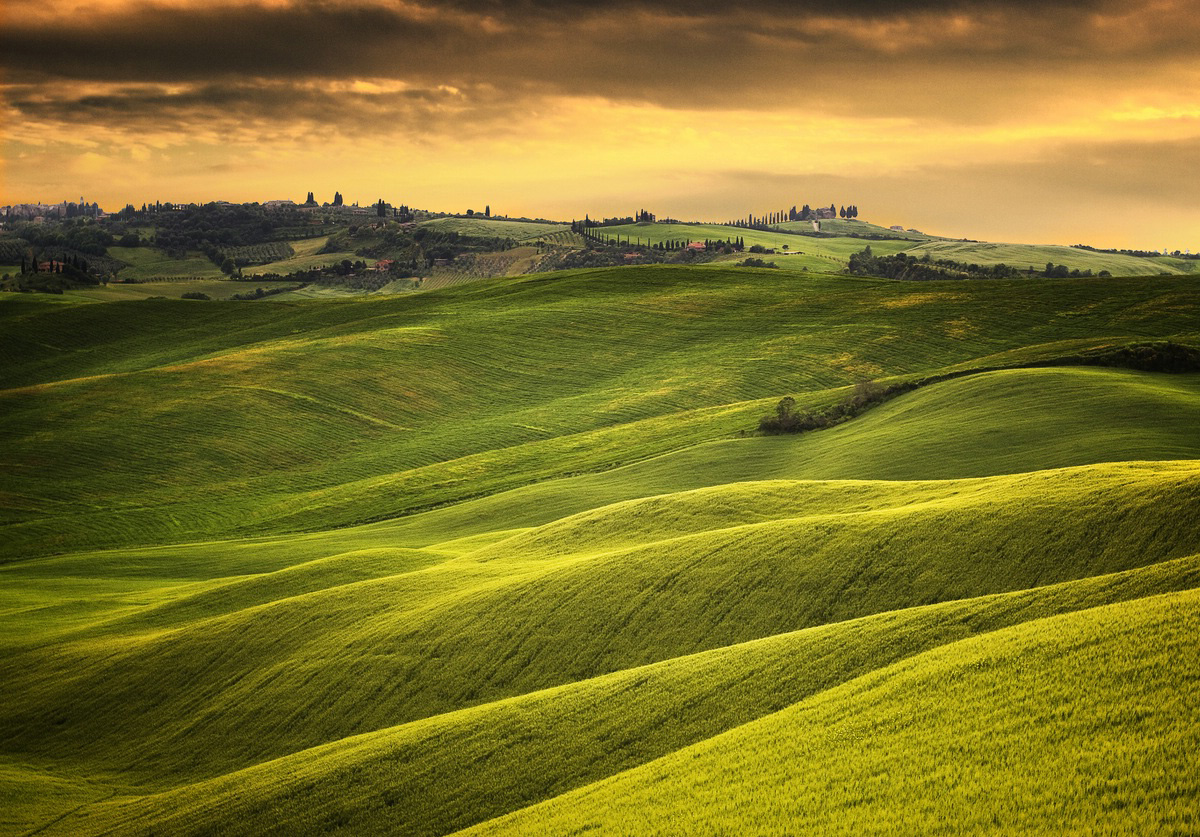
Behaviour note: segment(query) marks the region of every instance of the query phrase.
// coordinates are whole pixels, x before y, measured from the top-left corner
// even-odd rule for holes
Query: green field
[[[1004,264],[1024,270],[1030,267],[1041,272],[1049,262],[1095,273],[1105,270],[1115,276],[1200,273],[1200,262],[1166,258],[1148,258],[1093,252],[1065,246],[1009,244],[939,239],[930,236],[897,232],[861,222],[822,220],[822,231],[836,233],[837,237],[783,234],[783,229],[811,233],[811,222],[790,222],[777,225],[778,232],[714,225],[644,223],[596,228],[596,234],[633,242],[655,244],[665,241],[684,241],[726,240],[741,237],[747,249],[756,244],[778,252],[771,258],[780,268],[798,270],[835,271],[844,268],[850,256],[869,246],[877,256],[903,252],[919,256],[929,253],[932,258],[984,265]],[[851,232],[887,235],[895,240],[873,240],[849,237]]]
[[[328,235],[288,242],[294,251],[293,256],[283,260],[260,265],[249,266],[243,269],[243,275],[256,276],[271,273],[286,275],[299,271],[331,266],[345,259],[359,260],[352,252],[320,253],[328,241]],[[367,259],[368,264],[373,264],[375,260]]]
[[[827,238],[715,225],[641,223],[635,224],[595,228],[594,234],[644,243],[657,244],[664,241],[698,242],[731,240],[741,238],[746,248],[758,245],[784,253],[793,254],[784,258],[772,257],[781,266],[796,269],[803,265],[810,270],[835,271],[844,267],[850,255],[869,245],[877,255],[887,255],[905,250],[914,245],[912,241],[873,241],[851,238]]]
[[[1168,340],[1200,348],[1200,289],[1191,277],[905,283],[815,272],[649,266],[482,279],[414,294],[280,300],[271,305],[207,305],[172,299],[85,305],[15,294],[0,299],[0,532],[0,834],[531,833],[716,834],[905,830],[1190,833],[1200,821],[1194,754],[1200,742],[1200,374],[1072,365],[1081,353]],[[914,381],[949,374],[832,428],[794,436],[758,436],[756,424],[786,394],[809,410],[839,402],[859,380]]]
[[[820,222],[820,232],[828,234],[851,236],[855,235],[872,236],[920,241],[936,239],[938,237],[915,232],[895,230],[863,221],[835,219],[824,219]],[[813,232],[812,221],[785,222],[773,225],[781,229],[806,233]]]
[[[1003,263],[1021,269],[1032,267],[1038,271],[1043,270],[1047,263],[1064,264],[1073,269],[1090,270],[1096,273],[1105,270],[1116,276],[1150,275],[1162,273],[1200,272],[1200,267],[1195,263],[1182,268],[1162,260],[1094,252],[1065,246],[1010,244],[978,242],[935,241],[913,247],[909,252],[919,255],[928,253],[935,259],[942,258],[962,262],[990,265]]]
[[[171,278],[178,279],[223,279],[224,275],[212,261],[199,252],[189,253],[186,258],[179,259],[173,258],[162,252],[148,247],[137,247],[129,248],[115,246],[108,248],[108,255],[112,258],[128,263],[129,267],[123,269],[117,274],[121,279],[142,281],[146,280]]]
[[[173,281],[146,281],[133,284],[115,283],[92,287],[81,287],[67,291],[62,295],[68,299],[92,302],[106,302],[140,300],[156,297],[176,299],[189,292],[202,292],[216,300],[228,299],[235,294],[251,292],[257,287],[268,288],[295,284],[284,281],[267,281],[250,283],[222,278]]]
[[[529,241],[569,230],[567,225],[517,221],[476,216],[477,217],[454,217],[438,218],[421,222],[421,224],[442,231],[453,231],[463,235],[477,237],[499,237],[512,238],[518,241]]]

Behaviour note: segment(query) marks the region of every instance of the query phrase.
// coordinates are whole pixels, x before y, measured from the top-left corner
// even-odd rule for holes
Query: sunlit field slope
[[[877,257],[903,252],[922,258],[927,252],[933,259],[946,259],[967,264],[992,265],[1003,264],[1022,270],[1043,271],[1048,263],[1095,273],[1102,271],[1118,276],[1200,273],[1200,262],[1167,257],[1153,258],[1095,251],[1060,245],[1035,245],[944,239],[917,233],[895,231],[863,222],[835,220],[824,220],[818,236],[809,222],[787,222],[768,229],[747,229],[715,224],[679,224],[641,223],[595,228],[594,233],[603,238],[636,244],[658,244],[665,241],[682,243],[741,239],[747,249],[756,245],[776,251],[769,259],[782,269],[824,271],[844,269],[851,255],[869,246]]]
[[[1013,244],[982,242],[934,241],[913,247],[909,252],[922,257],[927,252],[932,258],[987,265],[1004,264],[1021,269],[1033,268],[1040,272],[1048,263],[1064,264],[1073,269],[1111,272],[1115,275],[1141,275],[1182,272],[1200,273],[1200,263],[1194,262],[1177,267],[1177,262],[1118,254],[1097,252],[1064,246]]]
[[[797,826],[823,833],[875,833],[886,822],[907,833],[962,832],[1040,832],[1187,833],[1195,830],[1200,782],[1191,757],[1200,745],[1200,658],[1193,638],[1200,627],[1200,592],[1194,590],[1022,625],[914,657],[800,703],[780,713],[582,791],[471,832],[475,834],[563,834],[582,830],[632,834],[784,833]]]
[[[1129,345],[1200,345],[1200,290],[1189,277],[921,283],[712,267],[629,268],[490,280],[398,297],[249,303],[160,300],[82,305],[20,297],[0,301],[0,684],[0,833],[78,834],[649,833],[853,832],[899,823],[911,834],[944,829],[1193,831],[1200,815],[1194,772],[1200,668],[1200,374],[1080,364]],[[760,436],[756,425],[785,394],[810,411],[841,402],[861,380],[921,384],[831,428],[796,435]]]
[[[23,298],[3,302],[0,341],[5,358],[0,446],[7,497],[2,555],[17,558],[64,550],[318,529],[386,518],[581,471],[597,471],[746,431],[785,393],[814,406],[843,398],[839,389],[864,378],[918,378],[946,370],[1009,364],[1146,339],[1189,339],[1197,333],[1200,292],[1190,279],[1012,281],[921,285],[758,271],[646,267],[490,281],[395,299],[250,305],[163,300],[68,308]]]

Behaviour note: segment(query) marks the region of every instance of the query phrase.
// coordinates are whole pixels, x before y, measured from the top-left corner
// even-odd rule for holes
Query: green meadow
[[[564,232],[569,232],[569,227],[561,224],[493,218],[478,215],[470,217],[451,217],[437,218],[421,222],[421,224],[442,232],[454,231],[462,235],[477,237],[506,237],[521,241],[528,241]]]
[[[119,278],[126,280],[138,281],[172,279],[223,279],[224,275],[210,259],[200,252],[192,252],[181,258],[177,258],[160,251],[145,247],[124,247],[115,246],[108,248],[108,256],[130,265],[119,272]]]
[[[1092,270],[1095,274],[1105,270],[1114,275],[1147,275],[1165,273],[1198,273],[1198,263],[1178,260],[1136,257],[1121,254],[1103,253],[1056,245],[1033,245],[980,242],[933,241],[915,247],[907,251],[918,256],[928,253],[933,259],[944,259],[985,265],[1004,264],[1022,269],[1032,267],[1036,270],[1043,270],[1047,263],[1064,264],[1073,269]]]
[[[252,283],[221,278],[216,279],[150,280],[128,283],[118,282],[95,286],[82,286],[65,291],[63,296],[70,300],[92,302],[106,302],[140,300],[162,297],[178,299],[185,293],[204,293],[214,300],[226,300],[237,294],[253,292],[256,287],[270,288],[282,286],[295,286],[295,282],[281,281],[256,281]]]
[[[835,271],[845,268],[851,255],[869,246],[876,256],[885,256],[903,252],[920,258],[926,254],[935,259],[947,259],[961,263],[985,265],[1003,264],[1023,270],[1030,268],[1040,272],[1050,263],[1093,273],[1104,271],[1116,276],[1200,273],[1200,262],[1165,257],[1153,258],[1090,251],[1066,246],[1010,244],[942,239],[919,233],[899,232],[864,222],[832,220],[821,220],[822,235],[813,235],[812,222],[788,222],[776,225],[771,230],[749,229],[712,224],[674,224],[642,223],[596,228],[596,234],[630,242],[655,245],[665,241],[686,242],[722,241],[741,238],[746,248],[757,245],[777,252],[767,258],[780,268],[801,271]],[[738,254],[723,261],[742,260],[746,255]]]
[[[810,271],[652,265],[484,279],[401,295],[275,299],[271,305],[144,298],[85,305],[12,293],[0,301],[0,829],[3,834],[742,834],[975,831],[1189,833],[1200,827],[1200,789],[1193,758],[1200,741],[1200,374],[1080,364],[1130,346],[1200,345],[1200,289],[1193,275],[907,283],[821,273]],[[760,435],[757,422],[788,395],[805,411],[839,403],[863,381],[920,384],[834,427],[793,435]],[[789,236],[835,255],[863,241]]]

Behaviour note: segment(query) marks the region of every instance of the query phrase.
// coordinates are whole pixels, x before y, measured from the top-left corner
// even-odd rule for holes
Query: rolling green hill
[[[520,241],[528,241],[570,230],[567,225],[474,216],[469,218],[465,217],[455,217],[437,218],[420,223],[442,231],[453,231],[463,235],[482,237],[508,237]]]
[[[1194,776],[1200,573],[1200,375],[1076,365],[1086,353],[1162,340],[1200,347],[1200,289],[1190,277],[918,283],[711,266],[575,271],[474,282],[400,297],[283,301],[267,306],[161,300],[78,305],[13,295],[0,303],[0,684],[0,834],[523,833],[722,833],[869,830],[882,822],[1008,830],[1187,831],[1200,815]],[[786,394],[807,410],[840,402],[860,380],[929,382],[835,427],[798,435],[760,436],[756,424]]]
[[[722,834],[747,828],[767,833],[803,824],[823,833],[861,833],[887,821],[922,834],[939,830],[1035,832],[1046,831],[1185,832],[1193,828],[1199,783],[1189,754],[1200,744],[1196,685],[1200,669],[1193,639],[1200,622],[1200,592],[1190,591],[1025,624],[955,644],[886,668],[653,763],[467,833],[557,834],[579,829],[642,834]]]
[[[1030,267],[1042,272],[1048,263],[1063,264],[1072,269],[1110,272],[1114,276],[1158,275],[1200,272],[1200,262],[1166,258],[1147,258],[1085,250],[1066,246],[1010,244],[942,239],[923,234],[895,231],[858,221],[822,220],[822,232],[833,236],[806,234],[813,232],[811,222],[789,222],[776,225],[773,230],[745,229],[721,225],[641,223],[598,228],[594,231],[601,236],[652,244],[668,241],[722,241],[740,237],[747,248],[757,245],[778,251],[771,258],[781,269],[827,271],[844,268],[852,254],[870,246],[875,255],[884,256],[902,252],[920,257],[927,253],[933,258],[985,265],[1005,264],[1023,270]],[[884,236],[887,240],[873,240],[856,236]]]
[[[1066,246],[1011,244],[979,242],[933,241],[912,247],[908,252],[919,256],[929,252],[931,258],[986,265],[1005,264],[1022,269],[1030,267],[1040,271],[1049,263],[1064,264],[1073,269],[1091,270],[1095,273],[1106,271],[1117,276],[1151,275],[1155,274],[1197,272],[1197,266],[1181,267],[1163,260],[1083,250]]]
[[[822,219],[820,223],[820,232],[830,234],[852,236],[878,236],[891,239],[905,239],[915,241],[925,241],[934,240],[938,237],[912,231],[899,231],[863,221],[835,219]],[[776,228],[797,232],[806,233],[814,231],[811,220],[777,223]]]
[[[887,255],[907,250],[913,246],[913,242],[906,240],[870,241],[858,238],[842,237],[829,238],[711,224],[675,224],[640,223],[596,228],[594,233],[603,237],[627,239],[633,243],[657,244],[664,241],[703,242],[707,240],[723,241],[741,238],[746,248],[757,245],[778,251],[775,261],[782,267],[797,269],[802,266],[810,270],[823,271],[837,270],[844,267],[850,255],[869,245],[877,255]],[[784,252],[791,254],[786,258],[781,258]]]

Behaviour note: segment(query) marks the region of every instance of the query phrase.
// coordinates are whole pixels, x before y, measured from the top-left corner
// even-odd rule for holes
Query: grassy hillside
[[[948,240],[922,234],[899,232],[858,221],[822,220],[822,233],[833,233],[835,237],[783,233],[812,233],[812,222],[789,222],[776,225],[778,232],[713,225],[644,223],[598,228],[597,234],[629,241],[656,244],[663,241],[689,241],[724,240],[741,236],[747,248],[756,244],[778,252],[770,258],[782,269],[818,271],[844,268],[851,255],[869,245],[876,256],[883,256],[903,252],[920,256],[928,252],[932,258],[984,265],[1006,264],[1023,270],[1032,267],[1037,271],[1043,271],[1047,263],[1064,264],[1072,269],[1106,271],[1115,276],[1141,276],[1200,272],[1200,263],[1168,258],[1145,258],[1083,250],[1067,246],[1011,244]],[[886,236],[887,241],[851,237],[856,234]]]
[[[224,275],[216,265],[202,253],[198,252],[189,253],[185,258],[174,258],[161,251],[145,247],[114,247],[108,248],[108,255],[129,265],[119,271],[118,276],[122,279],[139,281],[170,278],[197,279],[225,279]]]
[[[814,404],[836,401],[843,393],[828,391],[864,377],[919,376],[1027,347],[1009,359],[1052,357],[1080,346],[1189,334],[1195,328],[1197,292],[1184,280],[960,284],[923,286],[836,278],[780,276],[773,272],[645,268],[485,282],[397,299],[220,307],[170,301],[127,303],[94,312],[16,299],[5,306],[4,350],[22,362],[8,366],[1,399],[11,420],[1,429],[9,505],[5,540],[9,555],[323,528],[388,517],[575,472],[601,470],[747,430],[785,393]],[[1082,464],[1067,457],[1050,464]]]
[[[1192,558],[1138,571],[960,603],[929,606],[775,636],[659,663],[358,736],[171,791],[104,804],[63,822],[64,830],[146,829],[173,831],[203,826],[230,833],[314,830],[348,833],[385,829],[399,833],[445,833],[639,765],[758,718],[926,650],[954,644],[967,637],[1032,620],[1196,585],[1198,561]],[[446,783],[447,775],[463,776],[461,783]]]
[[[1200,592],[1194,590],[1018,626],[922,655],[838,687],[767,718],[628,773],[481,828],[470,833],[563,833],[572,829],[645,834],[721,834],[751,826],[766,833],[801,824],[824,833],[857,833],[900,820],[917,832],[933,832],[953,823],[953,830],[1032,832],[1052,831],[1185,832],[1194,827],[1200,784],[1191,762],[1200,737],[1196,721],[1200,659],[1192,636],[1200,624]]]
[[[820,223],[820,232],[829,234],[851,236],[879,236],[891,239],[905,239],[915,241],[929,241],[938,237],[906,230],[899,231],[864,221],[835,219],[822,219]],[[805,233],[813,232],[812,221],[785,222],[773,225],[781,229]]]
[[[195,292],[205,293],[214,300],[228,299],[234,295],[253,291],[257,287],[271,288],[281,286],[295,286],[295,282],[279,281],[258,281],[252,284],[223,278],[208,280],[162,281],[146,281],[133,284],[111,283],[107,285],[81,287],[64,292],[63,297],[74,300],[92,302],[104,302],[144,300],[154,297],[177,299],[184,293]]]
[[[447,217],[423,221],[422,225],[430,226],[441,231],[453,231],[463,235],[482,237],[507,237],[522,241],[527,241],[549,236],[569,230],[567,225],[481,217],[481,216],[466,218]]]
[[[1151,275],[1165,273],[1197,272],[1196,265],[1182,268],[1162,260],[1088,251],[1066,246],[1011,244],[980,242],[934,241],[912,247],[908,252],[919,256],[925,253],[936,259],[943,258],[961,262],[987,265],[1004,264],[1021,269],[1032,267],[1037,271],[1043,270],[1048,263],[1063,264],[1073,269],[1088,270],[1098,273],[1105,270],[1116,276]]]
[[[650,266],[485,280],[399,297],[283,301],[267,306],[143,300],[90,306],[17,296],[0,301],[0,532],[0,833],[450,833],[460,829],[560,833],[595,827],[620,833],[862,828],[880,822],[997,824],[1014,829],[1185,830],[1199,813],[1187,766],[1196,743],[1194,634],[1200,605],[1200,374],[1027,364],[1158,339],[1200,346],[1200,291],[1188,277],[911,284],[785,271]],[[832,429],[792,436],[758,436],[756,424],[786,394],[807,410],[839,402],[859,380],[910,381],[965,373],[900,395]]]
[[[338,263],[347,258],[354,260],[360,259],[350,251],[330,253],[320,252],[329,241],[328,235],[289,242],[295,254],[286,259],[261,265],[253,265],[242,269],[245,276],[254,276],[272,273],[287,275],[298,271],[330,266]],[[366,260],[371,264],[375,260]]]
[[[870,241],[854,238],[827,238],[719,225],[639,223],[635,224],[597,228],[594,232],[598,235],[645,243],[655,244],[665,241],[702,242],[706,240],[721,241],[741,238],[747,248],[758,245],[784,253],[798,254],[778,262],[782,266],[793,260],[800,262],[806,256],[810,258],[803,263],[811,270],[837,270],[844,266],[850,255],[861,250],[869,244],[877,255],[887,255],[905,250],[914,245],[911,241]],[[781,231],[787,227],[781,224]]]

